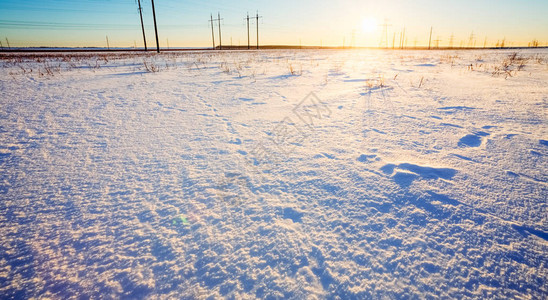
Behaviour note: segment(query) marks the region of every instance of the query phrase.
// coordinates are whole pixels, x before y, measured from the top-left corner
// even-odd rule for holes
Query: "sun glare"
[[[377,27],[377,23],[375,19],[373,18],[364,18],[362,22],[362,28],[363,32],[369,33],[375,31]]]

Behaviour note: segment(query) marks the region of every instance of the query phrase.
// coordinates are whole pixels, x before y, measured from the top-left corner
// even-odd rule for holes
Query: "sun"
[[[376,19],[367,17],[369,18],[364,18],[362,21],[362,28],[363,32],[370,33],[376,30],[377,28],[377,24]]]

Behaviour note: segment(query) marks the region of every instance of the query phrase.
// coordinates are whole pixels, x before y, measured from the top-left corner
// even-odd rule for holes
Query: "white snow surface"
[[[158,54],[3,54],[0,62],[0,298],[66,298],[239,299],[494,298],[545,298],[548,294],[548,217],[547,213],[548,103],[548,49],[526,50],[414,51],[351,50],[285,50],[216,52],[212,51]]]

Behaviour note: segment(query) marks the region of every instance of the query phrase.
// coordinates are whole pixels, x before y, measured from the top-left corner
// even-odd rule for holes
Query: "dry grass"
[[[493,69],[492,75],[496,77],[499,76],[506,78],[515,76],[518,72],[523,70],[530,58],[525,57],[518,54],[518,52],[512,52],[507,58],[503,59],[500,65],[494,66],[494,71]]]
[[[299,66],[299,68],[296,68],[294,65],[294,63],[288,63],[288,67],[289,71],[292,76],[301,76],[303,72],[302,65],[301,63]]]
[[[155,64],[155,63],[151,61],[145,61],[147,60],[143,61],[143,65],[144,65],[146,71],[148,72],[155,73],[160,71],[160,70],[159,66]]]
[[[198,72],[204,72],[216,68],[226,75],[241,78],[250,78],[255,82],[259,75],[270,73],[277,75],[283,75],[288,73],[292,76],[302,76],[306,74],[313,74],[315,69],[326,74],[323,81],[325,85],[334,77],[345,73],[358,71],[355,66],[349,66],[345,68],[346,59],[329,60],[329,51],[324,59],[311,58],[304,52],[294,51],[264,52],[251,52],[229,51],[224,52],[208,51],[200,52],[166,52],[159,54],[151,52],[110,52],[106,53],[88,52],[56,53],[0,53],[0,69],[15,78],[19,76],[34,76],[47,77],[56,76],[68,72],[83,72],[87,71],[96,72],[120,69],[126,72],[147,72],[152,73],[163,72],[181,67],[191,73]],[[507,78],[512,77],[536,64],[546,65],[546,54],[526,54],[502,52],[480,52],[471,56],[453,52],[444,52],[438,57],[440,64],[448,64],[452,67],[460,67],[470,72],[482,72],[491,76]],[[365,83],[368,88],[376,88],[385,86],[384,79],[372,78]],[[402,65],[408,64],[410,59],[418,59],[414,56],[403,56],[399,55],[391,58],[395,61],[402,60]],[[422,87],[426,80],[413,86]],[[422,57],[426,60],[432,60],[431,55]]]
[[[386,83],[384,76],[385,75],[379,74],[376,78],[372,78],[368,79],[365,80],[365,86],[367,91],[368,91],[385,88],[387,86]]]

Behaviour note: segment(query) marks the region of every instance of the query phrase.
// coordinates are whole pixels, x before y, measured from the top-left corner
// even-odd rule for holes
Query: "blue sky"
[[[379,46],[382,33],[382,23],[387,19],[389,43],[406,27],[407,46],[427,44],[430,26],[434,28],[433,39],[440,39],[440,45],[447,45],[452,34],[456,47],[461,43],[467,45],[472,31],[478,46],[482,45],[486,37],[489,45],[506,38],[508,45],[525,45],[534,38],[545,44],[548,40],[548,1],[535,0],[523,1],[448,0],[444,1],[423,0],[407,1],[402,0],[372,1],[363,0],[319,1],[262,0],[198,1],[155,0],[161,46],[165,47],[168,39],[170,46],[211,46],[211,30],[208,26],[209,13],[221,12],[223,44],[247,44],[247,38],[244,18],[248,10],[252,16],[258,11],[263,18],[259,21],[261,44],[326,45],[338,46],[353,42],[358,46]],[[105,46],[107,34],[112,46],[143,46],[136,0],[18,0],[0,0],[0,37],[4,45],[6,36],[13,46]],[[148,44],[154,46],[154,33],[150,0],[142,0]],[[255,43],[255,23],[251,29],[252,43]]]

